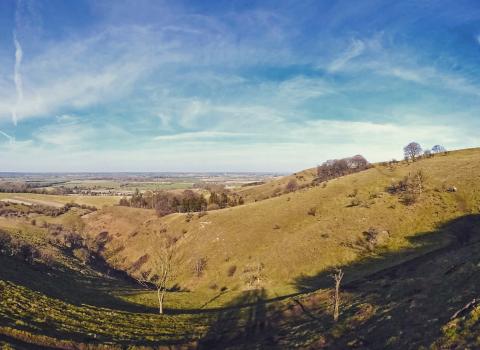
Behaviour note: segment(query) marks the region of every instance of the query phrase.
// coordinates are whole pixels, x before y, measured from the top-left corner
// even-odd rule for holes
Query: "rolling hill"
[[[116,267],[126,269],[145,255],[152,255],[156,239],[164,235],[173,235],[179,238],[178,245],[182,260],[177,281],[181,287],[193,291],[207,291],[216,287],[231,291],[241,291],[251,288],[245,283],[249,270],[261,265],[262,285],[272,296],[290,294],[305,289],[294,282],[299,276],[313,276],[334,266],[347,265],[381,251],[414,250],[418,253],[420,243],[412,243],[411,238],[422,233],[433,232],[444,222],[479,210],[480,192],[479,182],[480,166],[480,150],[472,148],[410,163],[403,162],[391,165],[378,165],[368,170],[329,181],[324,185],[306,188],[290,193],[236,207],[208,212],[205,216],[181,214],[173,214],[159,219],[153,211],[121,207],[108,207],[88,217],[86,230],[90,236],[105,232],[112,238],[106,248],[119,253],[112,255],[111,260]],[[421,169],[426,178],[424,190],[415,204],[403,205],[398,195],[388,193],[387,188],[393,183]],[[358,245],[369,230],[379,232],[383,241],[371,252]],[[263,195],[268,188],[282,186],[290,177],[249,189],[252,194]],[[435,241],[422,249],[428,250],[450,242],[449,234],[439,232]],[[194,259],[206,259],[205,270],[201,277],[193,276]],[[395,262],[380,260],[375,268]],[[148,258],[144,262],[140,270],[149,268]],[[456,188],[455,192],[447,191],[452,185]]]
[[[310,170],[265,184],[245,188],[251,198],[244,205],[198,214],[175,214],[159,217],[151,210],[108,205],[96,211],[73,208],[61,215],[53,217],[29,212],[28,206],[21,203],[9,204],[7,214],[0,218],[0,231],[39,249],[43,253],[27,260],[20,255],[0,254],[0,345],[6,349],[168,349],[268,349],[291,348],[314,349],[419,349],[461,349],[479,346],[478,318],[480,314],[478,260],[480,231],[480,149],[467,149],[407,163],[378,164],[367,170],[287,193],[260,200],[301,174],[314,174]],[[166,315],[157,315],[156,295],[127,276],[125,272],[135,277],[152,270],[161,239],[166,236],[175,236],[176,270],[166,301]],[[96,261],[87,262],[72,249],[53,240],[51,230],[63,226],[65,232],[80,231],[89,242],[101,243]],[[341,289],[340,319],[336,324],[332,320],[331,289],[333,284],[330,274],[334,267],[341,267],[345,273]],[[407,178],[412,181],[420,177],[421,187],[414,200],[397,191]]]

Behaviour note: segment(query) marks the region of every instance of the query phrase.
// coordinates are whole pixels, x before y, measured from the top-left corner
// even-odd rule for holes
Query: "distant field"
[[[68,188],[72,188],[76,187],[97,190],[115,190],[134,191],[135,189],[144,190],[178,189],[185,189],[192,188],[195,182],[194,180],[186,179],[188,180],[183,179],[180,181],[129,181],[128,182],[108,180],[76,180],[67,182],[60,185]]]
[[[76,203],[81,205],[83,204],[93,206],[100,208],[104,206],[108,206],[117,204],[121,197],[117,196],[92,196],[70,195],[50,195],[26,193],[0,193],[0,200],[4,200],[8,199],[26,202],[24,203],[37,204],[58,207],[68,203]]]

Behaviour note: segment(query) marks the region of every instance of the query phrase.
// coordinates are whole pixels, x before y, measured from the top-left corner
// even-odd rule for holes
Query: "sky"
[[[0,171],[258,171],[291,172],[314,166],[326,160],[360,154],[373,162],[402,157],[402,147],[412,141],[419,142],[425,149],[437,144],[454,149],[480,146],[480,1],[373,1],[287,0],[237,1],[53,0],[1,0],[0,5]]]

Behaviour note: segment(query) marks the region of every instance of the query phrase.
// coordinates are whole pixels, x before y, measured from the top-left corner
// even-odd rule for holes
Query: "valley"
[[[6,348],[116,349],[133,348],[221,349],[266,348],[342,349],[349,348],[376,349],[457,348],[477,342],[475,324],[480,308],[475,301],[478,296],[478,246],[480,202],[480,149],[467,149],[411,161],[377,163],[365,170],[318,182],[316,168],[235,188],[202,187],[192,190],[208,199],[214,190],[245,198],[245,203],[221,208],[207,207],[196,212],[174,212],[160,217],[157,210],[118,205],[121,197],[16,193],[2,193],[0,205],[0,281],[0,343]],[[339,268],[343,270],[339,322],[332,321],[332,271]],[[158,314],[158,274],[164,258],[163,251],[169,252],[169,277],[165,287],[164,314]],[[399,189],[406,180],[417,191],[413,200]],[[473,300],[471,305],[454,317],[455,313]]]

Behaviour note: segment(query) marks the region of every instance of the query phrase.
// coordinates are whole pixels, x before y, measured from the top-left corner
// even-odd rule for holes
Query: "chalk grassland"
[[[168,234],[180,237],[179,248],[184,259],[178,281],[182,287],[195,291],[212,289],[237,292],[247,289],[245,271],[256,265],[262,265],[262,286],[272,295],[283,295],[298,292],[299,286],[294,282],[301,276],[314,276],[333,267],[349,264],[369,254],[357,246],[356,242],[371,228],[388,233],[388,239],[376,249],[390,251],[418,248],[421,242],[413,242],[410,237],[424,233],[435,232],[441,223],[479,210],[480,192],[480,150],[474,149],[450,153],[408,164],[402,163],[392,167],[379,165],[366,171],[330,181],[326,186],[319,186],[232,208],[208,212],[205,216],[188,218],[186,214],[174,214],[159,219],[153,211],[120,207],[107,207],[86,219],[88,235],[95,235],[104,231],[111,235],[110,249],[114,250],[121,246],[126,247],[110,260],[120,268],[126,268],[147,254],[153,254],[152,236]],[[418,170],[422,170],[426,177],[425,188],[417,203],[410,206],[402,204],[398,196],[390,194],[385,189],[393,183]],[[192,272],[194,261],[199,258],[205,258],[207,262],[205,273],[200,277],[194,277]],[[450,235],[439,232],[436,239],[423,248],[427,250],[449,243]],[[389,264],[390,260],[378,259],[377,269]],[[458,192],[449,192],[445,189],[454,185]],[[308,215],[314,207],[316,215]],[[142,268],[149,269],[148,260]],[[260,185],[262,193],[266,185]]]
[[[403,163],[392,166],[378,165],[366,171],[330,181],[326,184],[235,207],[210,212],[206,215],[173,214],[159,219],[153,210],[108,206],[81,219],[82,211],[76,208],[56,218],[37,216],[37,220],[50,220],[67,225],[84,221],[86,235],[95,236],[106,231],[111,238],[104,255],[114,267],[128,269],[144,255],[155,253],[155,238],[166,234],[178,236],[179,271],[176,280],[180,291],[169,293],[166,300],[167,315],[155,315],[155,293],[145,291],[135,284],[83,265],[69,253],[48,244],[47,229],[31,223],[31,218],[1,218],[1,228],[38,246],[50,248],[58,264],[53,270],[37,263],[32,266],[10,257],[0,257],[0,344],[17,348],[57,347],[66,349],[85,348],[115,348],[168,346],[187,349],[297,348],[368,349],[466,348],[480,346],[478,330],[479,306],[475,304],[451,320],[452,315],[479,294],[478,249],[480,200],[480,149],[453,152],[409,164]],[[417,202],[411,205],[401,204],[400,197],[385,190],[391,184],[421,169],[426,176],[424,189]],[[345,274],[340,322],[334,325],[331,319],[330,271],[331,267],[343,267]],[[370,228],[386,233],[386,239],[369,251],[359,243]],[[280,179],[271,184],[249,188],[252,198],[272,187],[283,187],[290,180]],[[193,266],[197,258],[206,258],[205,271],[199,276],[194,275]],[[252,286],[247,281],[252,268],[260,270],[258,283]],[[140,266],[143,271],[151,268],[148,260]],[[46,201],[53,196],[35,197]]]

